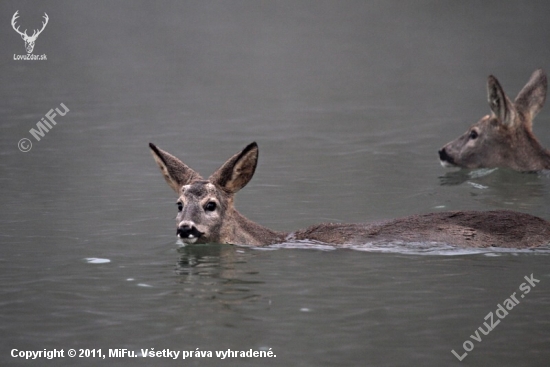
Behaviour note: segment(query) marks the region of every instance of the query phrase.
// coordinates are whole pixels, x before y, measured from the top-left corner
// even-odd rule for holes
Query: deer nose
[[[452,157],[448,155],[445,149],[446,148],[442,148],[442,149],[438,151],[439,155],[441,161],[444,161],[452,164],[454,161]]]
[[[194,241],[202,236],[204,233],[199,231],[194,225],[186,225],[188,224],[180,226],[177,228],[177,233],[178,237],[184,240],[186,239]]]

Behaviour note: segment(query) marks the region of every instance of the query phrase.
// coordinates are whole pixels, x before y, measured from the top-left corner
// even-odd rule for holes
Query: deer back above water
[[[250,181],[255,171],[258,160],[258,147],[256,143],[251,143],[240,152],[234,155],[206,180],[177,158],[150,143],[151,151],[167,183],[178,194],[176,225],[177,236],[185,243],[222,243],[239,245],[260,246],[296,240],[318,241],[329,244],[344,245],[364,244],[377,241],[436,242],[466,247],[487,247],[492,246],[525,248],[550,244],[550,223],[540,218],[526,214],[509,211],[496,211],[482,212],[468,211],[432,213],[412,216],[375,223],[347,224],[324,223],[291,233],[277,232],[251,221],[238,212],[234,207],[234,195]]]
[[[544,104],[547,90],[547,79],[545,73],[539,69],[534,72],[528,82],[519,93],[514,102],[509,99],[498,81],[494,76],[489,76],[487,84],[488,101],[492,114],[483,117],[480,121],[474,124],[461,136],[445,145],[439,152],[440,162],[444,167],[479,168],[490,168],[499,167],[508,168],[519,171],[538,171],[550,168],[550,152],[542,147],[532,131],[532,121]]]

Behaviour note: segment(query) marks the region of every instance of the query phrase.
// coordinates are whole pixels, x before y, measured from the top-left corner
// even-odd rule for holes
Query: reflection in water
[[[525,211],[544,217],[545,213],[539,214],[535,213],[535,209],[540,206],[541,200],[546,197],[550,191],[550,177],[547,172],[535,173],[527,173],[519,172],[508,169],[496,168],[492,169],[483,169],[471,170],[463,169],[456,171],[448,172],[444,175],[439,177],[441,186],[457,186],[465,184],[473,188],[470,193],[471,197],[478,197],[478,201],[491,208],[507,209]]]
[[[221,265],[222,261],[221,260],[222,256],[226,257],[230,256],[227,249],[221,249],[225,246],[214,244],[210,244],[206,245],[181,246],[178,251],[181,255],[177,265],[176,273],[180,275],[195,276],[200,276],[219,277],[219,273],[223,270]]]
[[[210,244],[203,245],[189,245],[180,247],[177,252],[181,255],[175,271],[181,277],[181,281],[184,285],[184,291],[193,297],[216,300],[225,307],[254,303],[264,298],[257,291],[255,285],[265,283],[254,279],[260,272],[252,268],[248,261],[254,256],[250,251],[230,245]],[[267,299],[265,304],[270,304]]]

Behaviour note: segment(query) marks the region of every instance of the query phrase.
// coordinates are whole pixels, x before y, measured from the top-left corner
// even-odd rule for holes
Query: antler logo
[[[27,36],[27,29],[23,32],[19,31],[19,25],[16,29],[16,19],[19,18],[18,11],[16,11],[12,18],[11,24],[14,30],[19,34],[20,34],[25,43],[25,47],[28,54],[32,53],[35,45],[35,41],[47,25],[49,18],[47,14],[43,16],[45,20],[42,24],[42,29],[38,30],[34,30],[32,36]]]

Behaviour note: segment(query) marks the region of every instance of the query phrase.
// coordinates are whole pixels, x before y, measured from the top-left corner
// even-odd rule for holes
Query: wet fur
[[[444,212],[410,216],[377,223],[353,224],[319,224],[293,234],[294,239],[306,239],[329,243],[363,244],[367,242],[383,241],[430,242],[444,243],[464,247],[475,247],[479,248],[496,247],[530,248],[550,243],[550,224],[545,220],[526,214],[510,211],[489,211],[485,212],[471,211],[458,211],[454,212]]]

